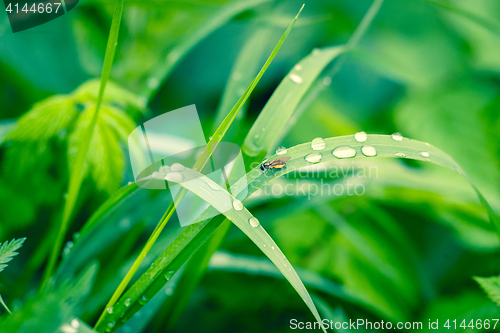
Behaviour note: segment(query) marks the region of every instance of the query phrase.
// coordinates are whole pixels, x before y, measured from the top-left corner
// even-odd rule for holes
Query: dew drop
[[[166,295],[169,296],[173,295],[174,291],[173,292],[173,288],[167,288],[165,291]]]
[[[314,48],[312,52],[313,55],[317,55],[321,53],[320,49],[318,48]]]
[[[321,138],[315,138],[311,143],[311,147],[312,149],[317,151],[319,150],[323,150],[326,146],[326,145],[325,141]]]
[[[348,146],[339,146],[332,151],[332,155],[339,159],[355,157],[356,155],[356,150]]]
[[[233,208],[237,211],[241,211],[244,207],[241,201],[235,198],[233,201]]]
[[[393,140],[398,141],[402,141],[403,139],[403,135],[399,132],[395,132],[397,133],[393,133],[391,136]]]
[[[326,76],[323,80],[323,85],[327,87],[331,85],[332,81],[332,79],[331,78],[327,76],[327,78]]]
[[[301,71],[302,70],[302,66],[299,64],[298,64],[294,66],[294,69],[298,71]]]
[[[131,303],[132,298],[131,300],[131,298],[127,298],[124,302],[124,305],[127,307],[129,307]]]
[[[372,146],[366,145],[361,148],[362,154],[368,157],[372,157],[377,155],[376,149]]]
[[[114,313],[113,312],[113,308],[114,307],[111,306],[107,307],[106,311],[110,314]]]
[[[155,178],[157,177],[159,173],[156,171],[155,170],[152,174],[152,177]]]
[[[177,172],[182,171],[186,169],[182,164],[178,163],[174,163],[170,168],[172,171]]]
[[[254,227],[254,228],[259,226],[260,224],[259,220],[257,218],[253,217],[252,216],[249,220],[249,224],[253,227]]]
[[[122,229],[127,229],[131,226],[131,222],[129,218],[123,218],[119,223],[119,227]]]
[[[424,157],[428,157],[431,155],[426,151],[422,151],[421,153],[420,151],[420,155]]]
[[[286,263],[285,265],[284,263],[284,267],[287,267]]]
[[[287,148],[283,146],[281,146],[276,149],[276,154],[278,155],[282,155],[286,153],[287,153]]]
[[[166,180],[178,183],[182,182],[183,178],[182,174],[181,174],[177,172],[169,172],[165,177]]]
[[[79,319],[73,319],[71,322],[71,326],[75,328],[79,328],[80,324],[81,323],[77,320]]]
[[[308,154],[305,158],[306,161],[310,163],[317,163],[321,161],[322,155],[319,153],[310,153],[312,154]]]
[[[238,81],[241,80],[242,76],[243,75],[239,72],[235,72],[232,74],[232,78],[234,81]]]
[[[77,331],[77,329],[69,325],[65,324],[60,327],[60,331],[64,333],[76,333]]]
[[[156,89],[159,85],[159,81],[158,79],[154,77],[151,77],[147,79],[147,84],[150,89]]]
[[[298,76],[300,75],[294,74],[290,74],[290,79],[294,82],[298,84],[301,84],[303,81],[302,77]]]
[[[72,241],[68,241],[66,244],[66,245],[63,250],[63,254],[66,255],[68,255],[70,253],[72,248],[73,248],[74,244]]]
[[[109,332],[111,332],[114,326],[115,326],[115,322],[114,321],[110,321],[107,325],[106,331]]]
[[[363,131],[358,131],[360,132],[355,133],[354,137],[357,142],[365,142],[367,139],[367,133]]]
[[[75,232],[73,235],[73,239],[76,241],[81,235],[79,232]]]
[[[396,153],[393,155],[400,157],[405,157],[407,156],[403,153]]]
[[[148,298],[147,299],[145,295],[143,295],[138,301],[139,304],[144,305],[149,301]]]

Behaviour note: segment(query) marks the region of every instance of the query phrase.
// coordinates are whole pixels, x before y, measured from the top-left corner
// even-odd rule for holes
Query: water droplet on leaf
[[[420,152],[420,155],[424,157],[428,157],[431,155],[426,151],[422,151],[424,152]]]
[[[348,146],[339,146],[332,151],[332,155],[339,159],[346,158],[356,157],[356,150]]]
[[[290,74],[290,79],[294,82],[298,84],[301,84],[303,81],[302,77],[298,76],[300,75],[294,74]]]
[[[281,146],[276,149],[276,154],[278,155],[282,155],[286,153],[287,153],[287,148],[283,146]]]
[[[376,149],[372,146],[366,145],[361,148],[362,153],[366,156],[368,157],[372,157],[377,155]]]
[[[253,217],[252,216],[249,220],[249,224],[253,227],[258,227],[260,224],[259,220],[257,218]]]

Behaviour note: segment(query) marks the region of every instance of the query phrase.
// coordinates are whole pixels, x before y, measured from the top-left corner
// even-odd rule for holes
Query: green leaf
[[[10,243],[7,241],[2,244],[0,242],[0,272],[4,270],[7,266],[7,263],[11,261],[13,258],[15,256],[19,253],[15,251],[17,250],[21,247],[26,239],[27,238],[23,238],[19,239],[14,239],[10,241]]]
[[[293,27],[304,6],[302,6],[292,22],[282,36],[273,50],[271,54],[257,75],[231,110],[224,120],[219,126],[198,158],[192,169],[202,170],[210,158],[214,150],[215,150],[238,113],[271,63],[274,58]],[[163,229],[175,210],[176,204],[181,201],[187,191],[184,189],[178,193],[158,224],[156,228],[144,247],[134,264],[116,290],[106,307],[107,308],[113,305],[118,299],[123,292],[142,262],[145,257],[159,236]],[[102,315],[98,322],[99,323],[108,315],[104,310]]]
[[[8,240],[2,244],[0,242],[0,273],[8,266],[7,263],[11,261],[18,253],[17,251],[23,244],[26,238],[22,238],[20,239],[12,239],[9,244]],[[0,302],[10,314],[11,312],[0,295]]]
[[[166,60],[162,65],[155,69],[154,74],[148,79],[158,82],[154,88],[146,87],[140,96],[145,96],[150,101],[158,90],[157,89],[167,78],[184,57],[202,40],[214,31],[224,25],[235,16],[243,12],[259,5],[271,1],[269,0],[253,0],[249,1],[232,1],[216,13],[203,24],[190,36],[184,39],[168,53]]]
[[[358,142],[353,135],[324,139],[325,147],[320,150],[313,150],[310,143],[305,143],[288,149],[286,155],[291,157],[287,163],[287,167],[276,172],[276,178],[285,174],[313,164],[305,159],[311,154],[320,154],[319,162],[333,161],[338,159],[331,153],[339,147],[351,147],[355,154],[350,158],[368,158],[385,157],[400,158],[400,157],[429,162],[449,168],[461,174],[470,182],[483,205],[487,209],[492,225],[498,225],[497,218],[489,205],[460,167],[451,157],[437,148],[426,143],[406,138],[395,140],[389,135],[367,135],[367,139],[363,142]],[[136,301],[141,297],[143,292],[150,298],[161,288],[166,279],[154,278],[154,282],[149,280],[153,277],[175,271],[181,267],[203,242],[224,220],[220,215],[211,220],[188,226],[185,230],[164,252],[150,268],[131,288],[121,299],[116,306],[123,306],[124,300],[130,297],[132,301]],[[266,176],[257,166],[243,178],[231,187],[231,193],[241,202],[267,183],[275,178],[272,174]],[[366,152],[368,147],[373,147],[377,156],[365,156],[362,152],[362,148]],[[259,236],[252,235],[253,240],[262,247],[263,241]],[[142,306],[137,304],[128,310],[133,312]],[[271,160],[285,155],[275,155],[270,157]],[[239,195],[246,192],[246,196]]]
[[[86,137],[89,126],[95,126],[90,144],[83,171],[85,175],[90,174],[91,178],[95,184],[97,190],[110,194],[118,188],[121,182],[124,159],[122,149],[120,144],[127,141],[128,136],[135,128],[135,124],[129,116],[125,114],[120,110],[110,106],[103,104],[101,108],[95,125],[92,121],[95,103],[87,103],[85,109],[75,123],[75,128],[68,138],[68,161],[70,171],[75,169],[78,153],[85,142],[86,144]]]
[[[344,51],[344,47],[339,46],[322,49],[317,49],[308,56],[302,60],[289,72],[287,76],[280,84],[274,92],[250,130],[244,142],[242,149],[243,153],[249,156],[259,156],[263,157],[272,145],[277,141],[285,126],[296,109],[299,103],[313,83],[326,66]]]
[[[481,287],[491,300],[500,306],[500,276],[495,276],[497,277],[489,277],[485,278],[481,277],[473,277],[474,279]]]
[[[77,201],[84,175],[85,164],[93,136],[93,133],[97,123],[99,110],[102,103],[107,82],[109,78],[116,48],[123,8],[123,0],[117,0],[112,22],[106,50],[99,91],[94,111],[90,119],[86,132],[83,136],[83,140],[76,156],[70,175],[69,185],[62,216],[61,225],[45,271],[42,283],[42,291],[52,276],[65,235],[68,228],[75,205]]]
[[[197,195],[226,216],[230,220],[247,235],[276,266],[292,285],[310,309],[318,322],[322,320],[302,282],[295,271],[278,246],[260,225],[257,219],[245,208],[235,209],[224,198],[230,198],[232,203],[236,199],[221,187],[207,177],[191,169],[185,169],[181,173],[184,178],[180,185]],[[114,305],[112,313],[107,316],[107,320],[103,320],[95,327],[99,331],[103,331],[109,322],[117,322],[115,317],[123,314],[127,317],[136,311],[157,293],[155,285],[164,285],[166,275],[168,280],[169,273],[163,270],[162,262],[168,261],[168,253],[164,252],[155,262],[124,295],[120,301]],[[128,298],[131,303],[129,308],[125,303]]]
[[[55,282],[49,283],[44,291],[27,299],[20,308],[15,311],[9,316],[0,321],[0,326],[4,333],[58,332],[60,327],[70,322],[82,313],[82,304],[91,290],[98,266],[94,263],[90,263],[76,278],[72,279],[67,276]]]

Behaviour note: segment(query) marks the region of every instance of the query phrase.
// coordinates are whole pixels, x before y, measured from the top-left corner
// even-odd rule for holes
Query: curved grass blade
[[[238,14],[258,6],[272,0],[252,0],[250,1],[234,1],[225,6],[204,23],[200,27],[197,31],[187,38],[168,53],[165,63],[157,69],[151,77],[160,83],[156,86],[158,87],[162,84],[185,56],[202,40],[229,21]],[[158,90],[156,89],[152,89],[146,86],[144,90],[140,95],[146,97],[148,102],[152,100]]]
[[[223,214],[247,235],[275,265],[290,283],[308,306],[317,321],[322,322],[319,314],[302,282],[288,260],[273,240],[266,232],[255,217],[245,207],[233,208],[225,198],[229,197],[233,203],[234,197],[213,181],[201,174],[191,169],[186,169],[180,172],[183,179],[180,185],[197,195]],[[172,276],[167,272],[160,269],[167,254],[163,253],[155,262],[146,273],[142,275],[134,285],[114,307],[107,319],[102,321],[96,326],[96,330],[103,331],[109,322],[116,322],[116,316],[127,316],[130,312],[138,309],[156,294],[155,285],[159,282],[164,285],[165,275]],[[129,298],[132,304],[128,310],[126,304]]]
[[[89,147],[97,120],[100,106],[102,102],[106,85],[109,78],[116,48],[123,9],[123,0],[117,0],[115,10],[113,16],[101,77],[101,82],[94,112],[90,124],[84,137],[84,141],[77,154],[73,170],[71,171],[68,190],[63,210],[61,225],[51,253],[47,267],[44,273],[41,289],[43,291],[49,280],[53,276],[53,271],[57,262],[61,247],[65,237],[78,196],[84,175],[84,165]]]
[[[301,12],[304,6],[302,7],[280,39],[262,68],[224,120],[217,129],[199,157],[192,168],[201,171],[210,159],[213,152],[217,147],[236,116],[256,86],[274,58],[293,27]],[[183,188],[178,194],[165,213],[132,267],[118,287],[111,298],[106,307],[107,308],[113,305],[121,295],[139,267],[141,263],[153,245],[168,221],[173,214],[177,205],[182,199],[187,191]],[[106,310],[104,310],[98,322],[98,324],[103,320],[106,315]]]

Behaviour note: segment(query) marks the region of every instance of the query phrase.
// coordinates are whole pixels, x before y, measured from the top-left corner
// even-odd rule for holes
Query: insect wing
[[[290,158],[290,156],[284,156],[270,162],[270,166],[273,167],[278,168],[283,167]]]

